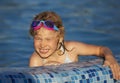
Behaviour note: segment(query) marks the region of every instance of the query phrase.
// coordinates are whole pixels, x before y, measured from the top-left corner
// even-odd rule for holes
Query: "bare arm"
[[[73,46],[71,48],[75,49],[73,54],[76,55],[84,55],[82,56],[87,55],[94,55],[105,58],[104,65],[105,66],[109,66],[111,68],[113,75],[114,78],[118,80],[119,78],[120,80],[120,67],[118,63],[115,59],[111,51],[108,47],[100,46],[92,45],[79,42],[70,42],[70,45],[67,46]]]
[[[92,45],[91,44],[86,44],[81,42],[70,42],[70,45],[69,46],[73,46],[71,47],[72,49],[75,49],[75,55],[83,55],[83,56],[86,56],[87,55],[89,56],[89,55],[99,55],[99,48],[100,48],[100,46]],[[70,48],[70,47],[69,48]]]

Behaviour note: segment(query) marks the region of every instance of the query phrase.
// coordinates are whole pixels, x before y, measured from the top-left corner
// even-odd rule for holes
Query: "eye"
[[[48,41],[52,40],[50,38],[46,38],[47,42]]]
[[[34,37],[35,40],[43,40],[39,37]]]

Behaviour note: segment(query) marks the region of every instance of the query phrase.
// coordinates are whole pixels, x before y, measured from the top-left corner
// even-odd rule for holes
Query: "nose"
[[[47,46],[46,41],[42,40],[40,45],[42,48],[46,46],[46,44]]]

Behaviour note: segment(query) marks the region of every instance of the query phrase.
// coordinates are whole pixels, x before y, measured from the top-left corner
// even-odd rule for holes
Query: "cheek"
[[[38,45],[35,43],[34,44],[34,48],[36,49]]]
[[[34,40],[34,44],[33,42],[35,48],[39,47],[39,42],[35,41]]]
[[[55,42],[49,42],[49,44],[52,48],[56,49],[58,45],[58,41],[53,41]]]

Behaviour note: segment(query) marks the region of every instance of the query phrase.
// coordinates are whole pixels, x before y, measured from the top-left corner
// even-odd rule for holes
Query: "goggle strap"
[[[59,30],[54,24],[54,30],[58,31]]]

